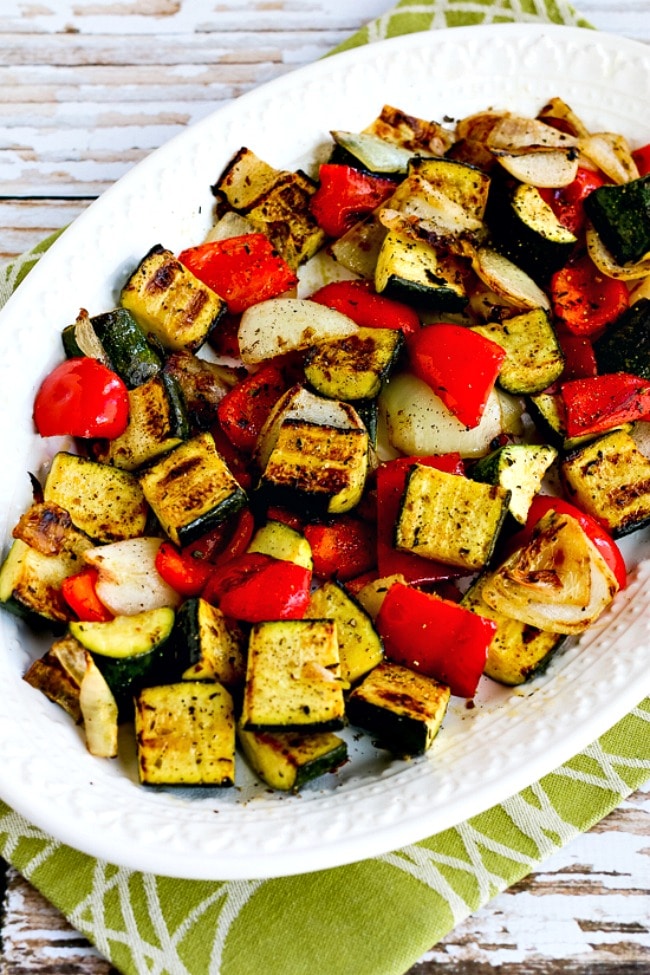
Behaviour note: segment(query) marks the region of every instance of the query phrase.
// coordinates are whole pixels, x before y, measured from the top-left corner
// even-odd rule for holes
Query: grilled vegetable
[[[142,783],[152,785],[204,785],[226,787],[234,785],[235,773],[235,723],[232,698],[227,690],[217,683],[192,681],[166,685],[147,687],[140,691],[136,699],[135,722],[139,776]]]
[[[81,723],[82,717],[79,698],[81,684],[85,673],[87,652],[75,638],[67,634],[54,642],[43,656],[33,661],[23,678],[26,682],[43,693],[51,700],[63,708],[77,723]]]
[[[424,158],[420,157],[409,160],[409,173],[419,175],[433,188],[459,206],[472,218],[479,221],[483,220],[487,203],[490,183],[490,177],[478,167],[447,158]]]
[[[305,619],[331,619],[335,621],[340,656],[341,674],[344,681],[354,684],[380,662],[383,658],[383,648],[381,640],[370,617],[358,602],[346,592],[344,588],[335,581],[327,581],[313,593],[305,614]]]
[[[117,374],[97,360],[86,357],[64,360],[45,377],[36,394],[33,412],[35,426],[41,436],[71,436],[85,439],[99,437],[110,439],[121,435],[125,429],[129,418],[128,391],[123,381]]]
[[[147,338],[151,338],[169,351],[185,348],[190,351],[195,351],[202,346],[219,320],[226,313],[226,303],[222,298],[201,282],[175,258],[172,252],[156,244],[143,259],[122,288],[120,299],[121,305],[130,311]]]
[[[605,246],[620,264],[633,263],[642,259],[650,252],[650,175],[615,185],[605,185],[595,190],[585,201],[585,210]]]
[[[280,521],[270,520],[256,530],[246,550],[251,553],[262,553],[281,560],[291,561],[311,571],[313,567],[313,561],[310,543],[303,533]]]
[[[458,258],[438,252],[426,242],[410,239],[395,231],[389,231],[382,242],[377,259],[374,280],[377,292],[419,307],[433,310],[460,311],[466,306],[468,297],[465,285],[465,271]]]
[[[495,322],[472,326],[471,331],[489,339],[505,350],[505,357],[499,369],[498,383],[506,391],[514,395],[531,395],[545,390],[562,375],[564,367],[564,356],[547,312],[542,309],[535,309]]]
[[[193,598],[185,601],[177,612],[172,637],[184,680],[215,680],[230,688],[243,684],[245,674],[244,643],[242,632],[234,622],[226,619],[219,609],[201,598]]]
[[[243,730],[306,731],[332,731],[342,727],[344,716],[343,682],[341,678],[336,626],[333,620],[296,620],[263,622],[253,626],[249,639],[247,673],[242,716]]]
[[[141,536],[147,524],[148,507],[137,479],[131,473],[66,452],[59,452],[54,457],[44,485],[44,500],[58,505],[68,511],[75,526],[92,538],[100,542],[106,542]]]
[[[390,142],[373,133],[336,130],[331,132],[337,148],[332,156],[332,160],[338,163],[348,163],[371,173],[396,178],[406,173],[409,162],[413,155],[412,151]]]
[[[644,298],[634,303],[631,308],[618,317],[600,337],[594,341],[594,350],[599,373],[627,372],[648,380],[650,379],[650,299]]]
[[[515,520],[521,524],[525,524],[532,498],[539,492],[543,478],[557,457],[557,450],[551,446],[532,444],[508,444],[498,449],[476,463],[471,471],[472,479],[490,484],[498,484],[510,493],[509,512]]]
[[[548,664],[552,655],[565,639],[562,635],[541,630],[498,612],[486,603],[481,594],[486,576],[478,578],[463,597],[462,606],[496,623],[497,629],[488,647],[484,673],[493,680],[506,685],[514,686],[526,682]]]
[[[329,732],[308,734],[293,732],[246,731],[239,727],[238,738],[249,764],[262,781],[274,789],[297,792],[302,786],[328,772],[332,772],[347,761],[348,753],[347,745],[344,740]]]
[[[239,346],[242,360],[250,365],[290,352],[307,349],[315,344],[351,335],[357,332],[357,325],[339,312],[307,299],[291,298],[275,298],[255,305],[245,311],[241,319],[238,335]]]
[[[591,515],[615,537],[626,535],[643,527],[650,522],[650,461],[639,449],[628,430],[616,430],[572,452],[561,463],[561,473],[568,496],[576,505]]]
[[[94,756],[108,758],[116,757],[118,753],[118,705],[106,680],[94,661],[91,655],[87,653],[85,670],[80,687],[79,703],[82,716],[87,750]]]
[[[212,436],[208,433],[202,433],[172,450],[164,457],[140,474],[140,481],[145,497],[171,540],[182,546],[196,539],[240,509],[246,502],[246,495],[218,453]]]
[[[219,405],[232,386],[233,380],[224,367],[201,358],[185,350],[179,350],[167,356],[164,366],[164,372],[173,379],[180,392],[186,415],[190,435],[209,429],[214,425]]]
[[[52,502],[33,504],[21,518],[13,533],[15,539],[0,570],[0,602],[17,615],[34,615],[59,622],[70,620],[72,613],[61,592],[61,584],[66,577],[73,574],[83,567],[83,554],[94,546],[92,540],[74,526],[68,512]]]
[[[176,616],[171,608],[162,608],[128,616],[121,616],[105,623],[86,623],[72,621],[69,625],[70,634],[86,649],[91,653],[99,669],[105,678],[117,702],[123,719],[129,719],[132,713],[132,697],[144,686],[150,686],[169,674],[174,661],[169,659],[169,642]]]
[[[541,285],[547,282],[551,274],[566,263],[576,243],[576,237],[558,219],[551,208],[543,199],[537,187],[544,184],[529,185],[524,183],[517,185],[513,192],[493,182],[487,213],[487,221],[491,231],[494,247]]]
[[[350,401],[370,399],[377,396],[385,379],[395,364],[403,347],[402,332],[393,329],[372,327],[361,328],[347,337],[318,344],[308,351],[305,360],[305,378],[318,394],[335,399]]]
[[[95,584],[95,592],[103,604],[116,616],[127,616],[163,607],[176,607],[180,601],[180,596],[157,572],[157,560],[162,541],[159,537],[142,536],[95,547],[84,554],[84,562],[96,569],[98,575]]]
[[[118,437],[97,446],[94,453],[100,461],[128,471],[135,471],[171,450],[188,436],[188,426],[184,403],[175,379],[171,375],[161,371],[151,379],[129,391],[129,422],[123,433]]]
[[[302,171],[293,172],[275,169],[244,146],[235,155],[220,176],[213,188],[219,214],[233,210],[245,217],[254,230],[266,234],[285,261],[294,270],[310,258],[324,243],[325,236],[311,211],[310,202],[317,188],[315,183]]]
[[[489,561],[510,502],[510,492],[501,486],[480,483],[427,466],[416,464],[409,471],[395,532],[395,545],[399,549],[463,568],[470,572],[480,569]]]
[[[617,580],[601,555],[574,517],[551,510],[538,522],[530,542],[514,552],[483,583],[482,597],[493,609],[523,623],[555,633],[576,634],[585,631],[608,607],[618,589]]]
[[[132,389],[156,375],[162,367],[161,357],[147,341],[145,335],[129,311],[124,308],[117,308],[111,311],[91,317],[83,309],[74,323],[63,330],[62,337],[65,352],[68,357],[84,355],[97,358],[103,353],[106,357],[106,364],[122,378],[128,388]]]
[[[429,749],[440,728],[446,712],[450,696],[449,688],[430,678],[394,663],[385,662],[374,668],[361,684],[351,692],[347,705],[347,714],[351,723],[362,728],[378,739],[382,746],[400,757],[420,755]]]
[[[492,442],[505,428],[503,400],[495,390],[489,397],[480,423],[475,427],[469,429],[458,420],[426,382],[410,373],[404,372],[396,375],[386,384],[379,397],[380,417],[385,426],[388,441],[392,447],[408,455],[428,455],[448,453],[457,451],[464,457],[479,457],[488,453]]]

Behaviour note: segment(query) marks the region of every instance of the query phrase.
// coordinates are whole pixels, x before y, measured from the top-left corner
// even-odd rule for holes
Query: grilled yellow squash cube
[[[275,169],[244,146],[232,159],[213,188],[219,212],[223,213],[231,209],[244,216],[254,229],[265,234],[288,264],[294,269],[309,259],[324,244],[325,236],[311,212],[310,201],[316,190],[316,185],[304,172]]]
[[[171,252],[160,245],[156,245],[151,249],[131,275],[122,289],[120,299],[121,305],[129,310],[147,337],[152,338],[165,349],[171,351],[182,349],[195,351],[202,346],[221,317],[226,313],[227,307],[224,299],[194,276]]]
[[[203,433],[181,444],[139,475],[145,497],[166,533],[176,544],[185,545],[202,535],[240,509],[247,500],[246,495],[218,452],[211,434]]]
[[[361,427],[344,429],[288,417],[280,426],[278,436],[263,473],[260,486],[269,493],[279,498],[286,497],[303,501],[305,507],[333,514],[346,512],[356,506],[361,499],[368,470],[369,437],[366,429]]]
[[[324,618],[333,619],[336,623],[342,677],[346,682],[355,683],[383,659],[383,644],[367,611],[335,581],[328,581],[313,592],[304,617],[313,619]]]
[[[639,450],[631,433],[625,429],[617,429],[572,452],[561,464],[561,474],[570,499],[606,527],[614,537],[620,537],[644,527],[650,522],[650,459]]]
[[[136,697],[135,726],[140,781],[146,784],[232,786],[235,778],[235,722],[231,695],[223,686],[215,682],[187,681],[181,683],[145,688]]]
[[[109,542],[138,537],[144,534],[147,521],[148,507],[138,480],[132,473],[67,452],[58,452],[54,458],[44,486],[44,501],[56,503],[68,511],[75,526],[92,538],[100,542]]]
[[[383,747],[400,756],[412,756],[422,754],[430,748],[440,728],[448,707],[450,696],[450,687],[395,663],[382,662],[350,694],[347,705],[347,713],[351,724],[359,726],[377,738]]]
[[[310,620],[264,621],[253,626],[249,638],[247,670],[242,716],[243,730],[308,731],[336,730],[342,726],[344,715],[344,703],[336,625],[332,619]]]
[[[395,543],[397,548],[475,572],[486,564],[492,553],[498,534],[508,510],[510,492],[499,485],[476,482],[462,476],[440,471],[428,466],[416,464],[409,473],[395,533]]]
[[[239,727],[238,736],[242,749],[251,766],[260,779],[272,788],[284,791],[298,791],[305,783],[337,768],[347,760],[348,752],[345,741],[331,732],[305,734],[295,732],[246,731]]]

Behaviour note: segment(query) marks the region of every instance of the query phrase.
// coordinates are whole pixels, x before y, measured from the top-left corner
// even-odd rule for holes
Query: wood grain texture
[[[226,0],[61,0],[47,3],[3,0],[0,23],[0,259],[13,257],[73,220],[87,205],[140,159],[189,124],[258,85],[321,57],[364,23],[389,9],[389,0],[313,0],[309,3]],[[460,924],[413,967],[408,975],[435,975],[452,970],[459,975],[645,975],[650,974],[650,788],[637,793],[586,835],[581,836],[537,870]],[[0,975],[116,975],[116,971],[12,868],[6,868],[6,885],[0,904]],[[585,0],[576,4],[596,28],[650,43],[650,0]]]

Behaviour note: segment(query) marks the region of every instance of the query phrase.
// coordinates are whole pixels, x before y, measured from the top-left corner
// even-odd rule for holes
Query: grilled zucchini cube
[[[172,638],[181,667],[183,680],[216,680],[229,688],[243,684],[246,670],[243,633],[234,624],[227,620],[219,609],[201,598],[193,598],[185,601],[177,612]]]
[[[395,544],[398,549],[410,552],[473,572],[482,568],[489,560],[508,509],[511,492],[499,485],[483,484],[458,475],[446,473],[417,463],[409,472],[395,532]]]
[[[73,615],[61,592],[61,584],[65,578],[78,572],[84,567],[83,553],[94,546],[92,540],[74,526],[68,511],[51,502],[32,505],[21,518],[13,533],[15,539],[0,570],[0,601],[8,610],[20,615],[41,617],[66,623]]]
[[[428,310],[447,311],[461,311],[467,303],[468,297],[464,281],[465,275],[463,266],[457,258],[439,253],[427,242],[411,239],[395,231],[389,231],[382,242],[377,259],[374,284],[377,292]]]
[[[129,419],[126,429],[120,436],[97,447],[94,452],[97,459],[127,471],[135,471],[172,449],[188,437],[188,423],[183,399],[176,380],[166,373],[161,372],[153,378],[129,391]]]
[[[175,669],[175,659],[170,641],[175,617],[174,610],[168,607],[145,611],[129,616],[117,616],[106,622],[70,621],[69,632],[92,656],[111,689],[120,710],[121,717],[126,720],[132,717],[133,695],[143,686],[166,680]]]
[[[286,262],[294,269],[308,260],[324,244],[325,236],[311,212],[310,201],[316,190],[316,184],[301,170],[293,172],[275,169],[244,146],[232,159],[213,188],[213,192],[217,199],[219,213],[231,208],[244,216],[254,229],[267,235]]]
[[[533,395],[546,389],[561,376],[564,368],[564,357],[548,313],[539,307],[502,321],[473,326],[472,330],[495,342],[505,350],[506,356],[499,373],[498,382],[503,389],[514,395]]]
[[[253,625],[249,639],[247,669],[241,725],[244,730],[303,731],[307,732],[334,731],[342,727],[345,713],[336,625],[332,619],[269,621]]]
[[[122,288],[120,302],[123,307],[130,311],[145,334],[169,352],[183,348],[194,352],[203,345],[221,317],[227,312],[226,301],[205,285],[177,260],[173,253],[160,245],[155,245],[143,259]]]
[[[235,722],[231,695],[221,684],[207,682],[190,681],[141,689],[136,699],[135,722],[139,776],[142,784],[163,785],[192,785],[228,787],[235,784]]]
[[[624,429],[612,431],[569,454],[561,463],[561,474],[569,498],[603,525],[615,537],[621,537],[646,526],[650,521],[650,460],[639,449],[631,433]]]
[[[362,496],[368,470],[369,437],[366,429],[361,427],[341,428],[288,417],[280,424],[277,440],[263,472],[259,488],[280,500],[289,499],[302,501],[305,508],[334,514],[346,512],[357,505]]]
[[[356,682],[380,662],[383,658],[383,645],[370,616],[356,600],[347,593],[343,587],[334,581],[324,583],[312,595],[304,617],[313,619],[324,618],[333,619],[336,623],[342,678],[351,684]]]
[[[557,457],[557,451],[553,446],[532,444],[508,444],[498,449],[476,463],[471,472],[472,479],[486,483],[499,484],[510,492],[509,512],[518,524],[525,524],[529,508],[534,496],[539,492],[544,476]]]
[[[361,684],[352,691],[347,701],[347,715],[351,724],[361,727],[377,738],[382,747],[401,757],[421,755],[430,748],[440,728],[447,710],[450,697],[450,687],[400,665],[384,661],[368,674]]]
[[[75,526],[90,537],[100,542],[109,542],[138,537],[144,533],[148,515],[148,506],[137,478],[131,473],[67,452],[60,452],[55,455],[44,485],[44,500],[58,505],[68,511]]]
[[[497,625],[497,629],[489,645],[484,671],[485,675],[500,683],[511,686],[520,685],[542,670],[549,662],[553,653],[565,639],[564,635],[542,630],[504,615],[487,604],[482,597],[482,589],[489,574],[485,574],[477,579],[464,596],[460,604],[483,617],[494,621]]]
[[[227,519],[246,503],[247,496],[217,451],[212,435],[205,432],[181,444],[140,474],[140,482],[146,499],[171,540],[180,545],[187,544]]]
[[[371,399],[379,394],[384,380],[397,361],[404,344],[402,332],[392,329],[360,327],[357,332],[347,337],[319,344],[308,351],[304,365],[306,379],[317,393],[328,398],[350,401]]]
[[[295,732],[246,731],[239,727],[238,738],[242,749],[250,765],[260,779],[273,789],[296,792],[306,783],[328,772],[332,772],[347,761],[348,751],[345,741],[331,732],[307,734]]]

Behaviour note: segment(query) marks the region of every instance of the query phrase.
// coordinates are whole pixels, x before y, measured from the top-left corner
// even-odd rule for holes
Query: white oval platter
[[[515,690],[483,680],[472,708],[457,698],[430,753],[409,763],[390,760],[364,736],[349,735],[351,760],[337,773],[306,787],[300,796],[272,794],[241,770],[234,790],[151,790],[138,785],[132,745],[125,741],[123,758],[108,761],[91,758],[69,717],[21,679],[27,665],[47,647],[7,614],[0,614],[0,729],[3,757],[0,767],[0,796],[26,818],[56,838],[84,852],[133,869],[186,878],[227,879],[280,876],[327,868],[386,852],[456,824],[511,795],[568,759],[627,713],[650,689],[650,625],[648,532],[625,543],[633,573],[630,585],[593,632],[557,655],[546,674]],[[0,314],[0,434],[4,458],[0,495],[0,537],[5,555],[12,527],[29,502],[28,470],[40,474],[60,443],[40,440],[33,432],[30,409],[39,380],[61,357],[60,332],[84,306],[93,315],[115,306],[123,279],[155,242],[175,250],[201,241],[211,222],[211,186],[232,154],[244,144],[276,167],[312,169],[332,129],[361,129],[388,103],[416,115],[442,120],[493,106],[534,114],[550,96],[561,95],[592,128],[621,131],[637,146],[650,141],[650,50],[643,45],[587,30],[551,26],[501,25],[428,32],[382,42],[328,58],[254,91],[187,130],[138,165],[83,214],[42,259]]]

